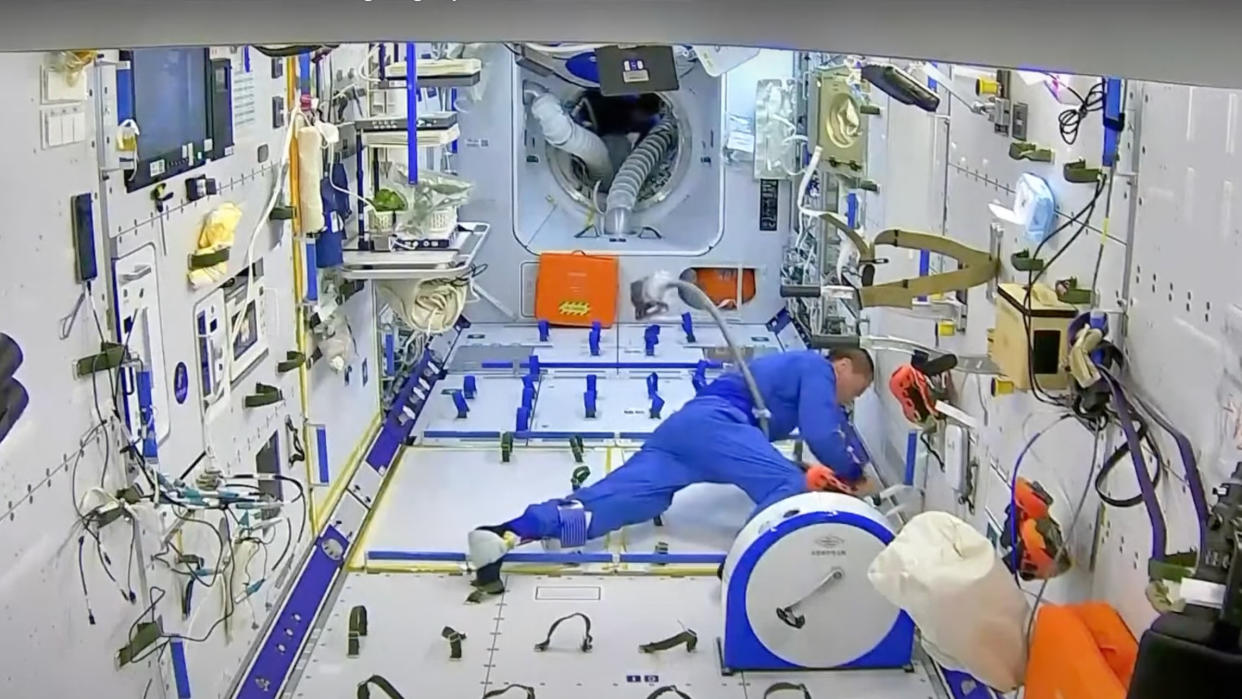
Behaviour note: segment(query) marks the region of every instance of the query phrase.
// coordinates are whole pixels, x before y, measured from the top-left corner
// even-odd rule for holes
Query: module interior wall
[[[1224,480],[1239,461],[1238,405],[1242,403],[1239,356],[1242,351],[1242,298],[1235,283],[1237,262],[1241,258],[1238,213],[1242,206],[1238,191],[1239,91],[1140,82],[1129,89],[1140,109],[1140,151],[1138,155],[1138,193],[1135,210],[1126,347],[1132,379],[1194,446],[1201,471],[1208,489]],[[1151,552],[1150,525],[1141,507],[1130,510],[1110,510],[1099,561],[1109,575],[1099,581],[1099,590],[1116,590],[1115,602],[1133,628],[1145,627],[1155,614],[1142,593],[1146,578],[1145,563]],[[1196,518],[1187,493],[1182,464],[1171,441],[1160,442],[1168,464],[1159,494],[1168,529],[1170,552],[1197,547]],[[1126,495],[1137,492],[1132,470],[1114,477],[1112,491]]]
[[[111,451],[107,483],[118,486],[121,479],[115,450],[105,449],[101,431],[86,439],[97,420],[91,379],[75,378],[72,362],[98,351],[100,338],[92,318],[90,302],[107,316],[106,277],[94,284],[91,301],[76,307],[84,289],[75,278],[70,195],[91,193],[97,218],[99,210],[93,108],[85,102],[88,138],[79,144],[42,149],[40,73],[43,54],[6,54],[0,57],[0,76],[10,97],[0,119],[6,136],[0,143],[0,154],[9,170],[3,199],[7,222],[0,233],[0,330],[20,344],[25,359],[15,376],[29,391],[29,406],[0,446],[0,582],[0,619],[9,641],[0,668],[0,692],[8,696],[61,696],[98,695],[139,697],[158,675],[151,662],[117,673],[113,654],[123,643],[130,621],[141,609],[124,601],[97,561],[91,545],[83,566],[97,624],[90,625],[79,579],[71,475],[76,471],[78,495],[99,482],[105,466],[105,451]],[[124,570],[129,538],[127,527],[119,522],[105,529],[102,538],[119,573]],[[109,392],[106,375],[99,375],[98,391],[105,409]],[[48,672],[50,658],[75,672]],[[74,316],[71,332],[61,339],[63,321]],[[98,224],[94,241],[103,258]]]
[[[1014,76],[1013,99],[1029,104],[1028,140],[1054,149],[1055,162],[1048,164],[1014,161],[1007,156],[1011,138],[995,133],[992,122],[968,112],[956,100],[950,105],[947,131],[937,122],[929,135],[934,170],[945,173],[928,181],[933,193],[930,207],[912,210],[903,221],[893,209],[895,197],[888,197],[885,226],[908,225],[920,230],[937,231],[943,218],[945,235],[973,247],[988,250],[993,219],[987,205],[994,202],[1011,206],[1018,178],[1024,171],[1044,177],[1054,191],[1062,224],[1090,200],[1090,185],[1068,185],[1060,174],[1063,164],[1081,157],[1098,163],[1102,139],[1098,113],[1084,122],[1076,145],[1066,146],[1058,135],[1057,116],[1064,108],[1043,87],[1027,87]],[[979,420],[983,429],[971,437],[970,458],[979,464],[973,503],[962,503],[933,457],[929,462],[919,448],[927,508],[954,512],[983,531],[1003,524],[1012,467],[1021,448],[1034,433],[1052,422],[1055,412],[1023,392],[992,399],[986,377],[968,377],[955,373],[959,406]],[[1074,276],[1088,286],[1100,254],[1099,297],[1105,309],[1119,308],[1125,273],[1130,178],[1119,177],[1111,193],[1109,237],[1100,235],[1104,227],[1106,190],[1082,238],[1051,267],[1043,282]],[[1053,514],[1066,527],[1085,485],[1093,444],[1091,435],[1071,421],[1055,428],[1056,433],[1039,443],[1023,461],[1020,475],[1041,482],[1054,496]],[[873,312],[873,333],[905,337],[967,356],[987,352],[987,330],[995,324],[996,306],[988,291],[982,287],[968,291],[965,327],[950,337],[937,337],[935,322],[895,310]],[[1093,591],[1091,563],[1098,499],[1090,492],[1071,540],[1075,570],[1049,584],[1047,599],[1054,601],[1085,598]],[[1033,247],[1015,226],[1003,224],[1001,281],[1025,281],[1007,262],[1012,253]],[[910,427],[885,389],[881,399],[888,417],[890,447],[904,453]],[[928,157],[925,142],[909,143],[903,148],[889,128],[888,160],[915,163]],[[877,281],[917,274],[917,258],[899,259],[877,274]],[[971,95],[976,72],[954,69],[955,88]],[[888,353],[878,359],[881,380],[908,357]],[[1135,134],[1128,132],[1122,142],[1122,172],[1128,169]],[[1067,242],[1072,230],[1058,234],[1044,249],[1055,250]],[[930,266],[932,273],[949,268],[933,254]],[[1085,92],[1092,80],[1076,81],[1075,88]],[[936,190],[939,185],[944,190],[943,211]],[[949,99],[942,89],[942,113]],[[900,173],[892,172],[887,179],[895,182]],[[933,440],[938,451],[943,451],[940,439]]]
[[[459,116],[462,138],[457,158],[459,173],[476,184],[471,201],[461,210],[460,219],[491,223],[492,231],[477,260],[488,267],[475,281],[521,318],[511,318],[485,302],[471,305],[466,315],[477,322],[508,322],[533,319],[534,274],[522,269],[537,262],[537,256],[522,246],[515,235],[511,199],[515,195],[514,172],[511,162],[515,143],[523,138],[524,120],[520,100],[515,103],[514,86],[519,78],[510,53],[503,50],[492,52],[484,67],[486,84],[481,99],[470,101]],[[720,242],[707,253],[692,259],[693,264],[708,266],[755,266],[757,296],[738,311],[725,313],[729,318],[748,323],[766,323],[784,304],[777,294],[781,248],[791,221],[790,204],[793,182],[781,181],[777,232],[758,232],[759,183],[753,177],[753,167],[747,165],[725,167],[723,201],[724,234]],[[757,80],[792,76],[794,64],[794,52],[764,51],[759,57],[726,75],[725,98],[729,113],[753,115]],[[685,256],[633,255],[620,258],[618,322],[634,322],[633,309],[627,302],[630,283],[660,270],[677,274],[688,265]],[[721,158],[725,131],[722,125],[709,134],[695,134],[709,144],[712,158]],[[675,301],[669,315],[672,319],[687,309]],[[665,232],[666,238],[675,238],[675,232]]]
[[[202,385],[192,368],[185,402],[169,401],[170,434],[160,443],[158,468],[170,476],[179,476],[205,452],[203,462],[232,473],[254,473],[256,453],[274,434],[278,435],[278,455],[284,475],[306,482],[304,465],[289,465],[291,442],[285,422],[302,425],[298,372],[277,373],[276,364],[297,347],[295,304],[302,300],[293,276],[293,249],[297,242],[288,223],[260,221],[280,170],[286,131],[271,124],[271,100],[285,95],[285,78],[273,78],[270,60],[251,50],[249,72],[245,70],[244,49],[218,48],[217,55],[230,55],[233,67],[235,144],[233,154],[167,181],[167,192],[173,195],[161,213],[155,209],[150,187],[129,194],[116,173],[104,180],[102,217],[110,237],[111,258],[119,258],[148,245],[155,248],[165,360],[161,377],[170,387],[177,363],[198,366],[195,306],[223,284],[223,280],[195,289],[187,283],[187,264],[206,216],[225,202],[237,205],[244,214],[236,229],[226,279],[245,269],[252,233],[255,261],[262,260],[267,310],[262,319],[269,350],[244,374],[232,381],[231,393],[207,417],[202,406]],[[301,547],[291,545],[279,568],[258,573],[264,559],[260,553],[248,572],[255,578],[266,577],[265,585],[202,643],[186,643],[186,665],[195,695],[222,696],[266,617],[269,606],[281,596],[282,570],[301,554]],[[192,637],[203,637],[221,615],[222,592],[200,590],[188,619],[183,619],[176,598],[183,582],[161,565],[151,568],[151,584],[170,592],[159,610],[164,615],[166,630]],[[213,562],[219,559],[219,542],[208,526],[183,525],[181,550]],[[100,137],[108,145],[116,112],[115,69],[102,68],[104,128]],[[257,382],[280,388],[284,400],[274,406],[245,409],[243,398],[254,392]],[[220,193],[195,201],[187,199],[185,180],[200,176],[216,179]],[[288,533],[280,526],[268,560],[274,563]],[[296,534],[302,513],[299,505],[290,508],[291,534]],[[247,581],[239,574],[232,584],[239,595]],[[170,513],[164,512],[163,526],[174,523]],[[266,160],[260,159],[260,147],[266,147]],[[243,86],[251,99],[241,99]],[[295,492],[286,486],[287,501]],[[250,552],[238,551],[243,562]]]

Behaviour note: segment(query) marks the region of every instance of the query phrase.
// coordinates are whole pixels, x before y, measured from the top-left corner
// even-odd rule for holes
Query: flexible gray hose
[[[754,413],[765,436],[769,436],[768,422],[770,415],[757,384],[729,330],[725,320],[715,305],[702,289],[692,283],[680,280],[676,280],[669,283],[669,288],[675,288],[697,298],[701,304],[709,313],[721,331],[734,361],[738,366],[752,398],[754,405]]]
[[[608,235],[622,235],[631,232],[630,217],[637,203],[639,192],[654,168],[665,156],[676,140],[678,134],[676,126],[667,121],[663,121],[651,130],[626,158],[617,172],[608,192],[604,220],[604,232]]]

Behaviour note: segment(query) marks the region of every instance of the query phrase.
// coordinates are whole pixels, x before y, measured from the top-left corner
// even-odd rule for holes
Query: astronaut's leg
[[[468,534],[469,562],[476,571],[476,585],[500,591],[500,568],[503,557],[516,546],[530,541],[549,540],[565,548],[581,547],[587,542],[628,525],[648,521],[667,510],[676,491],[698,480],[681,464],[667,454],[644,448],[635,454],[621,466],[598,482],[574,492],[571,497],[550,500],[528,506],[521,516],[498,525],[481,527]]]

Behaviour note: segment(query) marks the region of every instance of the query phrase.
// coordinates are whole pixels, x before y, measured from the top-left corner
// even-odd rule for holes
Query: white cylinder
[[[550,145],[576,156],[581,159],[592,179],[606,183],[612,175],[613,171],[607,148],[599,136],[573,121],[565,111],[558,99],[550,94],[542,94],[535,99],[531,105],[531,113],[539,122],[545,139]]]
[[[838,667],[857,660],[881,644],[892,631],[901,611],[876,591],[867,577],[868,568],[893,534],[883,514],[862,500],[837,493],[812,492],[788,498],[762,510],[740,531],[724,564],[722,592],[727,616],[744,608],[747,624],[756,639],[769,653],[794,666],[808,668]],[[805,620],[805,626],[794,630],[773,611],[792,606]],[[828,584],[824,582],[838,570],[841,577]],[[742,606],[729,596],[741,594],[744,598]],[[726,624],[737,624],[743,620],[727,617]],[[726,632],[726,645],[732,635]]]
[[[297,130],[299,193],[298,205],[300,224],[299,234],[317,233],[325,228],[323,203],[320,191],[320,184],[324,176],[322,161],[323,137],[319,130],[312,126],[303,126]]]

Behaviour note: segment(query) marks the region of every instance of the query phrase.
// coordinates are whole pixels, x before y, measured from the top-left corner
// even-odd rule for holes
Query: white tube
[[[539,122],[546,141],[552,146],[565,151],[580,158],[593,180],[607,183],[613,175],[613,171],[607,148],[600,137],[572,120],[556,97],[550,94],[541,94],[531,103],[531,113]]]
[[[324,174],[322,159],[323,135],[316,127],[308,125],[298,129],[297,134],[299,181],[302,185],[299,192],[300,224],[299,233],[304,234],[316,233],[324,229],[324,213],[320,187]]]

